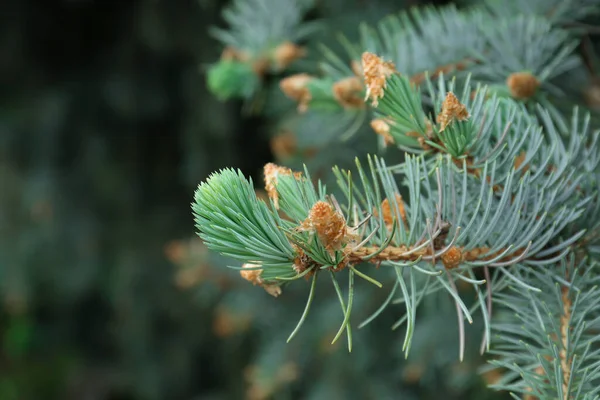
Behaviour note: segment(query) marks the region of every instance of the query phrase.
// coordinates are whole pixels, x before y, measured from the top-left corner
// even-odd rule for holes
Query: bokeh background
[[[268,146],[258,133],[257,123],[239,118],[239,104],[217,102],[207,92],[201,65],[217,58],[221,48],[208,35],[207,26],[219,23],[222,1],[121,1],[18,0],[2,2],[0,9],[1,86],[0,129],[0,324],[0,399],[186,399],[215,391],[223,393],[227,375],[219,367],[222,344],[211,328],[216,301],[194,301],[194,293],[177,286],[176,269],[165,251],[171,241],[192,238],[194,232],[190,208],[194,188],[211,170],[230,164],[250,171],[269,158]]]
[[[213,171],[226,166],[237,167],[260,183],[262,166],[269,161],[310,154],[309,147],[299,151],[285,139],[273,141],[274,134],[285,136],[267,112],[248,112],[245,101],[220,102],[206,89],[206,68],[218,58],[224,46],[209,35],[209,26],[224,26],[221,13],[227,1],[169,0],[4,0],[0,6],[0,378],[0,400],[66,399],[91,400],[359,398],[505,398],[485,390],[486,377],[475,373],[482,360],[471,353],[463,364],[457,363],[454,303],[441,298],[423,307],[447,312],[447,318],[422,316],[412,352],[415,356],[405,361],[401,349],[402,333],[388,329],[400,314],[383,317],[355,335],[355,349],[349,355],[344,344],[329,345],[341,321],[337,300],[328,289],[316,294],[324,299],[293,344],[284,344],[304,305],[307,287],[300,287],[277,299],[240,279],[219,256],[207,252],[195,236],[190,207],[195,186]],[[358,20],[375,20],[390,10],[399,10],[398,2],[332,1],[324,1],[308,19],[331,17],[330,28],[355,32]],[[377,146],[372,136],[333,149],[323,158],[315,157],[315,166],[344,162]],[[374,292],[356,299],[372,312],[388,293]],[[292,101],[282,102],[288,111],[296,108]]]

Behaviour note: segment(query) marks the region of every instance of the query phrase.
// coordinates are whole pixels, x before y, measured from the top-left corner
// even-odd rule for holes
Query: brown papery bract
[[[462,104],[458,99],[452,92],[448,92],[443,102],[441,112],[438,114],[437,119],[438,124],[440,124],[440,132],[444,131],[446,127],[455,121],[463,121],[468,119],[469,115],[465,105]]]
[[[372,106],[376,107],[378,104],[378,99],[383,98],[387,78],[396,72],[395,65],[391,62],[387,62],[373,53],[365,52],[362,56],[362,65],[364,80],[367,90],[365,99],[371,98],[372,102]]]

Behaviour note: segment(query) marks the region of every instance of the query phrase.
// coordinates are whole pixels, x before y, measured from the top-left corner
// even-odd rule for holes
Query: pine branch
[[[356,44],[344,37],[340,39],[347,53],[340,56],[327,48],[323,48],[323,62],[321,66],[325,77],[337,82],[362,73],[359,66],[362,52],[375,53],[394,64],[397,70],[410,78],[411,83],[422,84],[427,74],[435,80],[440,74],[464,76],[463,71],[472,72],[478,82],[489,84],[502,94],[520,99],[530,99],[537,91],[538,87],[556,94],[556,89],[549,81],[579,64],[579,59],[572,54],[578,42],[567,32],[555,27],[541,17],[524,16],[517,12],[509,14],[500,18],[481,9],[457,10],[453,5],[442,8],[416,8],[384,19],[376,27],[360,26],[360,38]]]
[[[539,284],[544,290],[536,294],[515,290],[496,295],[496,302],[506,307],[514,313],[492,327],[498,335],[498,344],[493,347],[492,353],[500,357],[491,363],[510,372],[504,374],[504,378],[492,387],[522,394],[528,399],[597,399],[600,392],[600,376],[597,329],[598,317],[597,309],[599,301],[597,286],[598,282],[597,265],[587,260],[576,265],[573,256],[563,260],[553,268],[547,268],[539,271],[520,269],[519,274],[522,279]]]
[[[427,71],[431,74],[435,71],[448,73],[451,65],[461,70],[471,61],[473,52],[484,52],[484,43],[480,31],[480,22],[484,14],[478,10],[459,11],[454,5],[438,8],[430,7],[416,8],[386,17],[374,27],[364,24],[359,27],[360,38],[357,43],[351,43],[345,36],[340,39],[347,53],[340,56],[327,48],[323,48],[324,57],[322,68],[325,75],[338,79],[356,73],[357,67],[351,68],[352,62],[343,62],[344,58],[360,64],[362,52],[374,53],[394,63],[398,71],[409,76],[414,76],[416,81],[419,75]]]
[[[216,28],[211,29],[212,34],[224,44],[238,50],[244,50],[254,53],[258,53],[273,45],[287,40],[294,42],[306,37],[314,27],[307,25],[301,25],[303,15],[313,7],[313,0],[232,0],[232,4],[223,11],[223,17],[229,26],[228,30]],[[273,18],[276,14],[277,18]]]
[[[472,70],[475,79],[482,82],[503,86],[505,80],[511,96],[518,98],[529,98],[533,96],[522,88],[519,79],[524,79],[517,75],[512,75],[526,73],[535,78],[536,86],[550,93],[560,93],[552,83],[553,79],[579,65],[581,61],[573,52],[580,41],[568,32],[553,26],[546,19],[516,14],[517,17],[501,19],[488,24],[481,30],[481,34],[485,36],[485,50],[475,57],[477,61]]]
[[[549,19],[554,23],[562,25],[569,24],[600,12],[600,6],[596,0],[535,0],[524,3],[517,0],[485,0],[485,5],[496,15],[502,17],[509,17],[518,14],[523,14],[529,17],[534,16],[541,16]]]
[[[296,60],[305,56],[306,50],[296,44],[318,29],[318,23],[303,23],[302,19],[313,5],[313,0],[233,0],[231,5],[223,11],[223,16],[228,25],[228,29],[211,28],[211,34],[226,46],[219,62],[212,65],[208,71],[208,85],[212,92],[221,100],[238,97],[247,99],[254,95],[261,86],[261,81],[264,75],[270,73],[279,74]]]
[[[362,262],[403,267],[428,275],[450,270],[450,286],[439,280],[440,286],[453,296],[468,320],[473,320],[453,287],[453,279],[471,280],[474,286],[486,283],[462,277],[471,268],[485,266],[498,267],[506,277],[525,287],[530,287],[504,267],[518,263],[545,264],[554,259],[537,258],[539,254],[550,255],[561,254],[581,236],[580,232],[548,250],[547,246],[566,226],[581,216],[582,208],[575,203],[568,205],[554,201],[569,182],[570,174],[562,177],[527,172],[518,180],[514,179],[517,168],[512,168],[503,179],[501,193],[496,193],[496,173],[500,171],[497,160],[483,162],[481,174],[470,174],[464,159],[460,169],[449,155],[426,162],[423,157],[407,157],[407,162],[392,169],[404,175],[410,202],[403,201],[393,173],[381,159],[369,159],[369,173],[357,162],[360,190],[348,171],[334,170],[341,192],[347,200],[342,204],[319,183],[315,188],[307,170],[304,175],[270,164],[265,167],[266,188],[272,200],[271,209],[251,192],[251,183],[229,169],[214,175],[197,189],[194,207],[198,229],[209,247],[247,263],[247,267],[261,269],[259,273],[251,275],[249,280],[270,288],[327,269],[336,273],[348,269],[354,274],[380,286],[377,281],[355,267]],[[408,315],[414,315],[416,291],[410,294],[404,287]],[[423,269],[418,263],[430,263],[434,269]],[[410,349],[410,328],[404,347]],[[395,277],[402,286],[403,273]],[[279,218],[276,209],[285,217]],[[542,187],[539,191],[529,188]]]
[[[317,280],[329,275],[344,317],[333,341],[346,334],[349,351],[352,347],[351,314],[359,278],[377,287],[392,285],[382,305],[359,326],[365,326],[395,303],[406,307],[392,328],[406,327],[402,351],[408,356],[416,326],[418,306],[432,293],[443,291],[454,301],[459,325],[459,357],[462,361],[466,345],[465,320],[471,323],[477,310],[484,321],[482,352],[493,344],[494,364],[505,371],[496,388],[539,399],[597,398],[600,363],[597,347],[597,256],[600,252],[599,132],[591,132],[589,115],[580,116],[576,108],[569,123],[550,100],[562,94],[557,79],[580,63],[573,51],[578,43],[572,32],[560,29],[557,24],[580,12],[571,7],[587,2],[569,1],[551,10],[558,18],[535,16],[544,7],[539,1],[520,8],[522,12],[501,15],[498,7],[459,10],[453,7],[416,9],[383,20],[376,28],[362,26],[359,42],[341,39],[347,53],[341,56],[324,47],[323,77],[297,74],[280,81],[281,90],[300,104],[298,109],[349,114],[355,131],[373,113],[372,126],[384,142],[406,152],[404,163],[388,166],[382,158],[367,157],[368,169],[357,160],[355,170],[332,169],[338,187],[333,189],[312,180],[306,167],[302,173],[269,164],[265,167],[265,187],[270,197],[266,203],[254,196],[253,185],[238,172],[224,170],[212,175],[196,192],[193,210],[200,235],[210,248],[243,262],[242,277],[278,296],[283,286],[310,278],[308,301],[290,340],[318,305],[315,295]],[[476,293],[474,305],[467,305],[459,293],[457,281],[470,285]],[[337,279],[344,275],[349,280],[346,300]],[[502,308],[516,315],[502,316]],[[492,331],[497,332],[497,343],[492,341]]]

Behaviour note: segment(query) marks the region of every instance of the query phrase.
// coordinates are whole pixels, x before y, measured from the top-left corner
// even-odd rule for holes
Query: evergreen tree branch
[[[293,336],[308,317],[318,273],[328,270],[344,316],[333,342],[346,332],[349,351],[352,347],[351,312],[359,285],[354,284],[355,275],[378,287],[392,285],[384,301],[359,327],[369,324],[391,305],[404,304],[404,311],[391,328],[406,327],[402,350],[406,357],[411,349],[420,304],[430,295],[443,290],[455,303],[458,322],[459,357],[462,361],[466,345],[464,321],[472,322],[478,309],[485,323],[480,352],[491,349],[494,365],[502,369],[502,377],[494,386],[526,399],[590,399],[599,397],[600,364],[597,335],[598,324],[597,261],[600,250],[600,134],[591,130],[590,117],[575,110],[568,121],[554,104],[563,96],[560,79],[581,63],[573,52],[578,43],[577,32],[560,28],[597,10],[597,6],[586,0],[519,3],[509,1],[505,10],[492,0],[484,7],[459,10],[454,7],[414,9],[382,20],[376,27],[360,26],[360,40],[341,39],[345,55],[323,47],[322,77],[300,74],[283,79],[279,85],[287,96],[299,102],[299,111],[333,112],[348,116],[351,125],[346,137],[357,130],[372,114],[372,128],[381,136],[380,140],[405,152],[405,161],[389,167],[382,158],[367,156],[367,169],[357,160],[353,172],[334,167],[337,189],[312,180],[306,167],[301,174],[269,163],[265,168],[265,186],[270,198],[266,203],[255,198],[251,183],[229,169],[215,174],[197,190],[193,207],[199,233],[210,247],[245,263],[241,276],[277,295],[282,285],[313,278],[307,304]],[[461,296],[457,283],[473,286],[476,301],[469,306]],[[348,297],[345,301],[336,277],[348,273]]]
[[[523,394],[524,398],[592,399],[598,397],[600,373],[597,346],[598,296],[597,287],[596,264],[588,260],[576,264],[573,256],[561,260],[556,268],[548,268],[538,271],[519,269],[519,276],[526,281],[535,281],[545,289],[537,294],[514,290],[497,295],[497,302],[516,314],[506,315],[503,321],[492,325],[500,342],[490,351],[501,358],[490,361],[494,365],[512,372],[505,373],[503,379],[493,387]]]
[[[234,97],[247,99],[254,95],[261,86],[261,81],[264,75],[270,73],[279,74],[296,60],[305,56],[306,50],[297,44],[318,29],[318,23],[302,23],[303,16],[313,7],[313,0],[233,0],[231,5],[223,11],[223,16],[228,25],[228,29],[212,28],[211,32],[213,36],[226,46],[219,61],[211,66],[208,71],[208,86],[219,99],[224,100]]]
[[[496,16],[507,17],[519,14],[523,14],[527,16],[541,16],[549,19],[554,23],[562,25],[569,24],[600,12],[600,6],[596,0],[535,0],[522,3],[517,0],[510,0],[506,1],[500,0],[485,0],[485,4]]]

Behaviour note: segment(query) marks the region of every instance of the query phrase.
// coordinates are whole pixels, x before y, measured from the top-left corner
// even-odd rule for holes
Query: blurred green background
[[[330,293],[321,293],[327,300],[303,336],[286,346],[284,341],[304,307],[306,291],[302,288],[276,300],[239,278],[235,272],[220,267],[226,262],[206,252],[195,237],[190,205],[195,186],[211,172],[225,166],[239,167],[259,183],[261,167],[274,158],[269,137],[272,130],[265,117],[243,115],[241,102],[219,103],[206,89],[205,67],[219,58],[223,46],[208,35],[208,26],[220,25],[224,1],[170,0],[5,0],[0,7],[0,104],[0,400],[59,399],[122,400],[136,399],[407,398],[492,398],[482,378],[473,373],[480,361],[475,355],[462,364],[457,364],[456,333],[440,334],[455,318],[451,301],[429,305],[435,310],[447,308],[448,319],[427,320],[424,316],[412,360],[404,361],[401,348],[402,333],[388,330],[394,319],[386,317],[355,337],[355,349],[350,356],[343,345],[328,345],[340,319],[337,301]],[[391,8],[373,9],[368,2],[350,1],[356,16],[380,16]],[[373,311],[387,292],[361,299]],[[331,1],[324,7],[341,8],[340,1]]]
[[[223,2],[130,0],[116,1],[57,0],[5,1],[0,8],[1,77],[0,140],[0,342],[0,399],[183,399],[223,387],[215,362],[219,345],[211,331],[210,315],[194,303],[190,291],[182,291],[174,284],[175,268],[163,251],[169,241],[194,235],[190,207],[194,187],[213,169],[232,164],[250,171],[268,159],[268,149],[253,124],[239,119],[239,105],[218,103],[207,92],[201,67],[219,56],[220,48],[208,35],[207,26],[218,23]],[[249,143],[256,141],[252,157],[244,157]]]

